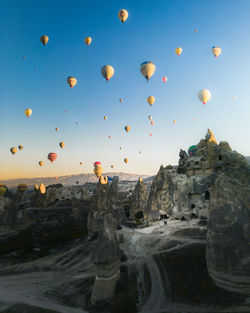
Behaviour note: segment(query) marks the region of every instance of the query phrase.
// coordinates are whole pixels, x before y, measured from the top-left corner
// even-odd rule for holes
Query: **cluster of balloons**
[[[13,155],[18,151],[19,148],[20,152],[23,148],[23,145],[19,145],[18,148],[18,149],[16,147],[12,147],[11,146],[10,151]]]

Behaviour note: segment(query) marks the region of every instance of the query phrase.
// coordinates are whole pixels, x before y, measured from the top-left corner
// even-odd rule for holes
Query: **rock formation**
[[[8,233],[11,231],[16,228],[16,220],[17,214],[15,205],[12,199],[11,199],[7,197],[0,196],[0,233]]]
[[[139,218],[143,218],[144,216],[147,203],[148,194],[147,192],[147,188],[142,179],[140,178],[139,178],[131,197],[130,217],[130,218],[135,219],[138,217]]]
[[[112,215],[106,215],[103,221],[103,223],[98,236],[97,242],[93,251],[92,257],[92,261],[95,265],[96,272],[96,276],[91,298],[92,305],[100,301],[110,299],[113,295],[117,280],[119,279],[120,271],[120,258],[119,247],[116,236],[116,222]]]
[[[217,163],[213,162],[213,166],[217,169],[218,174],[215,182],[211,189],[211,196],[209,206],[209,217],[206,256],[208,271],[216,284],[221,287],[228,290],[244,294],[250,294],[250,193],[250,168],[244,157],[236,152],[232,152],[230,148],[226,143],[222,143],[218,147],[214,147],[214,151],[211,155],[218,154]]]

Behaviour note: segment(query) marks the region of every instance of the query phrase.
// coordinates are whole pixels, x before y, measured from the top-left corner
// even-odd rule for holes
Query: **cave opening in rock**
[[[194,209],[195,208],[195,204],[191,204],[191,209]]]
[[[219,155],[219,160],[222,160],[223,159],[222,155]]]
[[[211,192],[207,191],[205,193],[205,200],[210,200],[210,193]]]
[[[136,220],[137,219],[141,219],[144,218],[143,212],[142,211],[138,211],[135,215]]]

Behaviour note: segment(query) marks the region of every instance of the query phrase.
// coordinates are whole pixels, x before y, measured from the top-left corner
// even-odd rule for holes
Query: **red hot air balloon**
[[[163,77],[163,82],[166,83],[167,81],[167,77]]]
[[[53,163],[57,158],[57,154],[53,152],[52,152],[48,154],[48,159]]]

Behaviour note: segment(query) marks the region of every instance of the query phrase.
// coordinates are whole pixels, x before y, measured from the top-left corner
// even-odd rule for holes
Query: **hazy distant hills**
[[[16,187],[18,184],[23,183],[28,184],[26,185],[32,187],[36,184],[43,183],[46,185],[61,183],[61,184],[66,186],[70,185],[74,185],[78,184],[76,183],[77,181],[79,185],[82,185],[86,183],[86,182],[90,182],[97,183],[98,181],[97,177],[93,174],[77,174],[79,175],[75,175],[59,176],[57,180],[55,177],[49,177],[27,178],[23,178],[7,180],[1,180],[1,183],[5,183],[8,188]],[[109,177],[117,176],[119,177],[119,181],[137,181],[140,177],[143,179],[149,179],[149,180],[154,177],[147,175],[143,175],[131,174],[119,172],[114,172],[110,173],[106,173],[103,175],[111,176]]]

